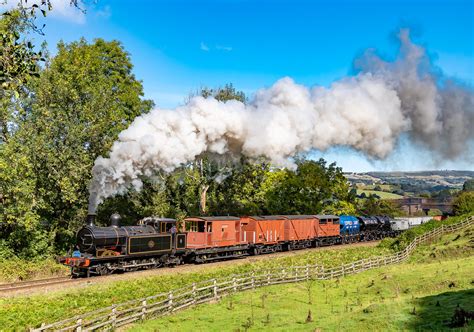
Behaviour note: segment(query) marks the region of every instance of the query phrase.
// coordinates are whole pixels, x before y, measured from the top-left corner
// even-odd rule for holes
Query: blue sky
[[[46,20],[45,37],[53,54],[55,45],[59,40],[72,41],[84,36],[89,40],[99,37],[109,40],[119,39],[131,56],[137,78],[143,81],[146,98],[153,99],[158,107],[173,107],[182,104],[188,94],[202,86],[218,86],[230,82],[249,96],[259,88],[268,86],[281,77],[288,76],[305,85],[326,85],[351,72],[352,59],[370,46],[389,57],[395,54],[394,34],[400,26],[411,27],[416,41],[426,46],[435,62],[447,75],[456,77],[472,86],[474,82],[474,1],[438,0],[306,1],[252,1],[248,0],[178,1],[151,1],[107,0],[89,1],[86,15],[63,4],[67,0],[53,0],[53,11]],[[460,161],[455,163],[445,162],[436,164],[417,156],[417,149],[402,143],[397,152],[386,162],[371,162],[358,153],[344,148],[335,148],[325,153],[315,152],[313,156],[321,156],[336,162],[348,171],[386,170],[395,169],[409,170],[435,168],[474,169],[471,163]],[[43,38],[36,36],[38,43]]]

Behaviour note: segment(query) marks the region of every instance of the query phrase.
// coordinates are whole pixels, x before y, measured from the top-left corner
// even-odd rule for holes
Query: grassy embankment
[[[468,311],[474,311],[474,232],[472,228],[455,234],[446,235],[434,244],[420,247],[407,263],[369,271],[337,280],[317,281],[295,284],[265,287],[252,291],[243,292],[223,299],[218,303],[202,305],[173,315],[131,326],[131,331],[274,331],[351,331],[450,330],[449,324],[457,304]],[[474,328],[474,320],[469,325],[458,330],[471,332]],[[311,311],[311,319],[307,318]]]
[[[363,258],[387,254],[403,245],[411,236],[440,224],[440,222],[423,224],[420,229],[407,232],[399,240],[385,241],[383,246],[377,247],[361,247],[345,249],[303,252],[293,256],[283,257],[277,257],[267,256],[266,259],[254,262],[250,259],[239,261],[232,265],[220,266],[207,265],[204,272],[201,268],[198,273],[194,270],[188,271],[177,268],[171,274],[146,277],[135,279],[131,278],[125,281],[107,281],[101,284],[94,284],[86,286],[55,291],[51,291],[46,294],[38,294],[29,296],[23,295],[12,298],[0,298],[0,327],[6,330],[36,326],[44,322],[52,322],[113,304],[148,296],[178,288],[194,282],[271,267],[313,264],[317,263],[327,267],[336,266]],[[451,223],[456,222],[462,218],[454,218],[442,223]]]
[[[23,280],[27,280],[47,278],[58,276],[67,276],[70,272],[69,268],[57,263],[54,259],[47,259],[32,261],[16,258],[14,259],[8,259],[0,260],[0,283],[14,282]]]

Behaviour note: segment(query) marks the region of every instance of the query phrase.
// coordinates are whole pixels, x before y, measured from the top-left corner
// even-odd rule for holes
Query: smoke
[[[474,95],[472,90],[442,76],[433,66],[423,47],[411,43],[408,30],[401,30],[399,34],[400,50],[398,57],[392,62],[386,61],[370,50],[355,61],[356,75],[334,82],[329,88],[317,86],[310,88],[297,84],[288,77],[279,80],[271,87],[257,91],[253,100],[247,106],[238,101],[219,102],[213,98],[194,97],[185,105],[172,110],[166,109],[156,109],[135,119],[129,128],[120,133],[107,158],[99,157],[95,162],[90,190],[89,212],[94,212],[97,206],[104,198],[123,193],[131,187],[139,191],[142,186],[142,178],[152,176],[158,170],[169,172],[196,159],[199,155],[208,154],[235,157],[242,155],[252,158],[264,157],[274,164],[281,166],[291,166],[290,156],[313,149],[324,150],[334,146],[347,146],[360,151],[372,158],[384,159],[393,151],[401,134],[406,134],[416,143],[426,146],[434,155],[452,159],[457,158],[469,148],[474,136]]]

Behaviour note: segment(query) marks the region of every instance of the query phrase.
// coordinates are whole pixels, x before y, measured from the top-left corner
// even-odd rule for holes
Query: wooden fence
[[[110,330],[137,321],[161,316],[202,303],[209,302],[233,293],[264,286],[310,280],[323,280],[342,277],[351,274],[359,273],[374,268],[399,263],[407,259],[418,245],[434,239],[444,234],[457,231],[474,225],[474,217],[470,216],[466,221],[447,226],[443,225],[414,239],[405,249],[395,254],[359,260],[354,262],[331,268],[315,265],[298,266],[248,273],[221,278],[208,280],[170,291],[138,300],[134,300],[104,308],[50,324],[43,324],[37,328],[30,329],[30,331],[77,331]]]

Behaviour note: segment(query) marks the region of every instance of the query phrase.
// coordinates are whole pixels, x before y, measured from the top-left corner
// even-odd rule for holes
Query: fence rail
[[[213,279],[191,284],[189,286],[144,298],[110,306],[50,324],[43,323],[40,327],[29,329],[34,332],[47,331],[77,331],[110,330],[137,321],[165,315],[198,304],[216,300],[228,294],[264,286],[310,280],[324,280],[342,277],[348,275],[362,272],[371,269],[402,262],[408,258],[418,245],[429,241],[447,233],[455,232],[474,225],[474,215],[462,222],[448,226],[443,225],[414,239],[404,250],[391,255],[362,259],[336,267],[328,268],[318,265],[295,266],[229,276],[217,279]]]

